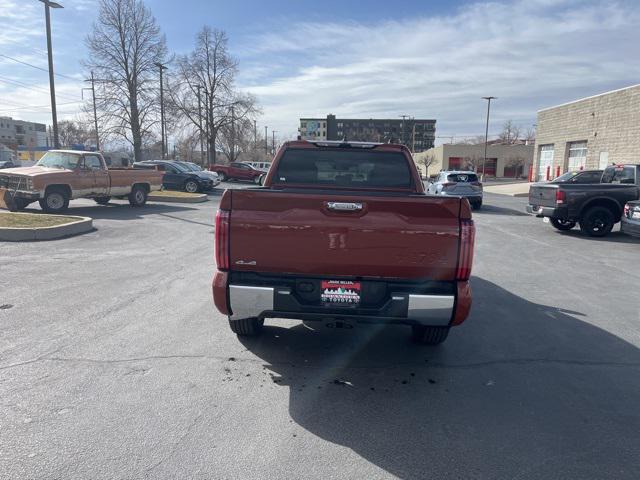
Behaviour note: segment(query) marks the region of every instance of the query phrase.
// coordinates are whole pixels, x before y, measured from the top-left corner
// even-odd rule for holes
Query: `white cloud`
[[[391,20],[368,25],[353,22],[335,23],[298,23],[288,30],[271,30],[250,40],[243,51],[241,68],[246,67],[251,75],[242,74],[241,81],[244,87],[258,96],[265,111],[264,122],[294,136],[298,118],[306,116],[324,116],[328,113],[356,117],[396,117],[402,113],[424,118],[436,118],[438,131],[443,134],[473,135],[483,132],[485,108],[481,95],[499,96],[492,114],[494,130],[499,130],[501,122],[511,117],[526,128],[535,121],[536,109],[638,82],[640,75],[638,60],[640,5],[636,2],[621,2],[562,0],[523,0],[516,2],[477,3],[460,8],[454,15],[417,17],[409,20]],[[263,69],[270,64],[275,65],[274,72]]]

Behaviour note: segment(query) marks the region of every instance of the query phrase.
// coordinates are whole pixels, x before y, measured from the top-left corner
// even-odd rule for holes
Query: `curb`
[[[86,233],[93,230],[93,219],[89,217],[74,217],[80,220],[61,225],[49,227],[35,228],[11,228],[0,227],[0,241],[26,241],[49,240]]]
[[[148,195],[147,200],[155,202],[180,203],[199,203],[204,202],[208,200],[208,196],[205,194],[201,194],[195,197],[182,197],[174,196],[176,197],[166,196],[160,196]]]

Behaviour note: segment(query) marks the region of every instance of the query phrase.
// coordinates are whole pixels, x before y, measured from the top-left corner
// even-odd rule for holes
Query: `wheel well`
[[[52,185],[48,185],[45,190],[45,194],[50,191],[53,190],[61,190],[65,192],[70,199],[72,195],[72,191],[69,185],[61,184],[54,184]]]
[[[590,201],[582,208],[581,213],[581,217],[590,209],[597,206],[602,207],[609,209],[618,221],[622,213],[622,210],[619,204],[613,200],[604,198],[600,199],[595,199]]]
[[[136,186],[142,186],[145,190],[147,194],[150,193],[150,185],[147,183],[136,183],[132,185],[132,189]]]

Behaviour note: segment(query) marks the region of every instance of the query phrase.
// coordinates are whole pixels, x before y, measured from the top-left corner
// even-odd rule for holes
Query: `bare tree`
[[[176,153],[179,160],[192,162],[200,164],[201,160],[199,153],[199,131],[192,128],[181,130],[181,135],[176,141]]]
[[[529,127],[526,131],[524,135],[524,140],[525,140],[527,144],[531,144],[535,143],[536,132],[534,127]]]
[[[176,59],[176,70],[173,79],[173,87],[169,92],[171,107],[178,110],[193,127],[201,128],[207,147],[207,163],[216,163],[216,148],[219,132],[232,124],[239,125],[243,121],[252,117],[258,113],[255,99],[250,95],[239,92],[235,87],[235,77],[237,73],[237,61],[228,53],[228,38],[225,32],[205,26],[197,35],[195,48],[190,54],[181,56]],[[227,137],[234,142],[233,137]]]
[[[435,156],[432,154],[424,154],[419,157],[418,162],[418,163],[424,167],[424,171],[425,175],[428,175],[428,170],[431,165],[435,164],[437,160]]]
[[[102,128],[125,138],[133,147],[135,160],[141,160],[143,145],[149,132],[153,129],[157,122],[158,68],[155,64],[164,62],[167,53],[166,42],[154,17],[142,0],[101,0],[98,17],[85,41],[89,51],[88,61],[84,62],[87,69],[93,70],[98,79],[96,93],[98,105],[104,124]]]
[[[462,169],[471,170],[477,172],[481,168],[484,161],[484,157],[479,155],[473,155],[463,158],[463,163],[461,166]]]
[[[88,143],[92,132],[89,132],[81,122],[73,120],[65,120],[58,122],[58,132],[60,144],[67,147],[76,144],[83,144]]]
[[[515,125],[513,121],[509,119],[504,123],[502,132],[500,133],[499,138],[503,144],[514,144],[518,141],[521,134],[521,130],[519,126]]]

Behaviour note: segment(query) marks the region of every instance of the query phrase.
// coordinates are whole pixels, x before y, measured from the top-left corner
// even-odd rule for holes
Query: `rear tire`
[[[69,196],[66,190],[54,187],[47,190],[43,199],[39,201],[41,207],[46,213],[55,214],[60,214],[67,210],[69,203]]]
[[[97,204],[102,205],[106,205],[110,202],[111,198],[112,197],[97,197],[93,199]]]
[[[445,341],[448,336],[449,331],[449,327],[438,327],[415,325],[412,328],[412,340],[417,343],[425,345],[438,345]]]
[[[580,222],[580,227],[583,232],[592,237],[603,237],[610,233],[615,223],[614,214],[608,208],[600,206],[595,206],[586,211]]]
[[[260,334],[264,323],[264,319],[260,319],[256,317],[249,318],[235,320],[229,319],[229,325],[231,329],[236,335],[243,336],[256,336]]]
[[[473,210],[480,210],[482,206],[482,201],[479,201],[471,203],[471,206]]]
[[[131,192],[128,196],[129,204],[133,207],[141,207],[145,205],[147,201],[147,196],[148,196],[146,188],[140,185],[134,185]]]
[[[221,182],[223,182],[227,180],[227,177],[225,173],[223,172],[217,172],[218,175]]]
[[[574,221],[564,220],[556,218],[550,218],[550,222],[552,226],[558,230],[563,231],[568,231],[572,229],[576,226],[576,222]]]

